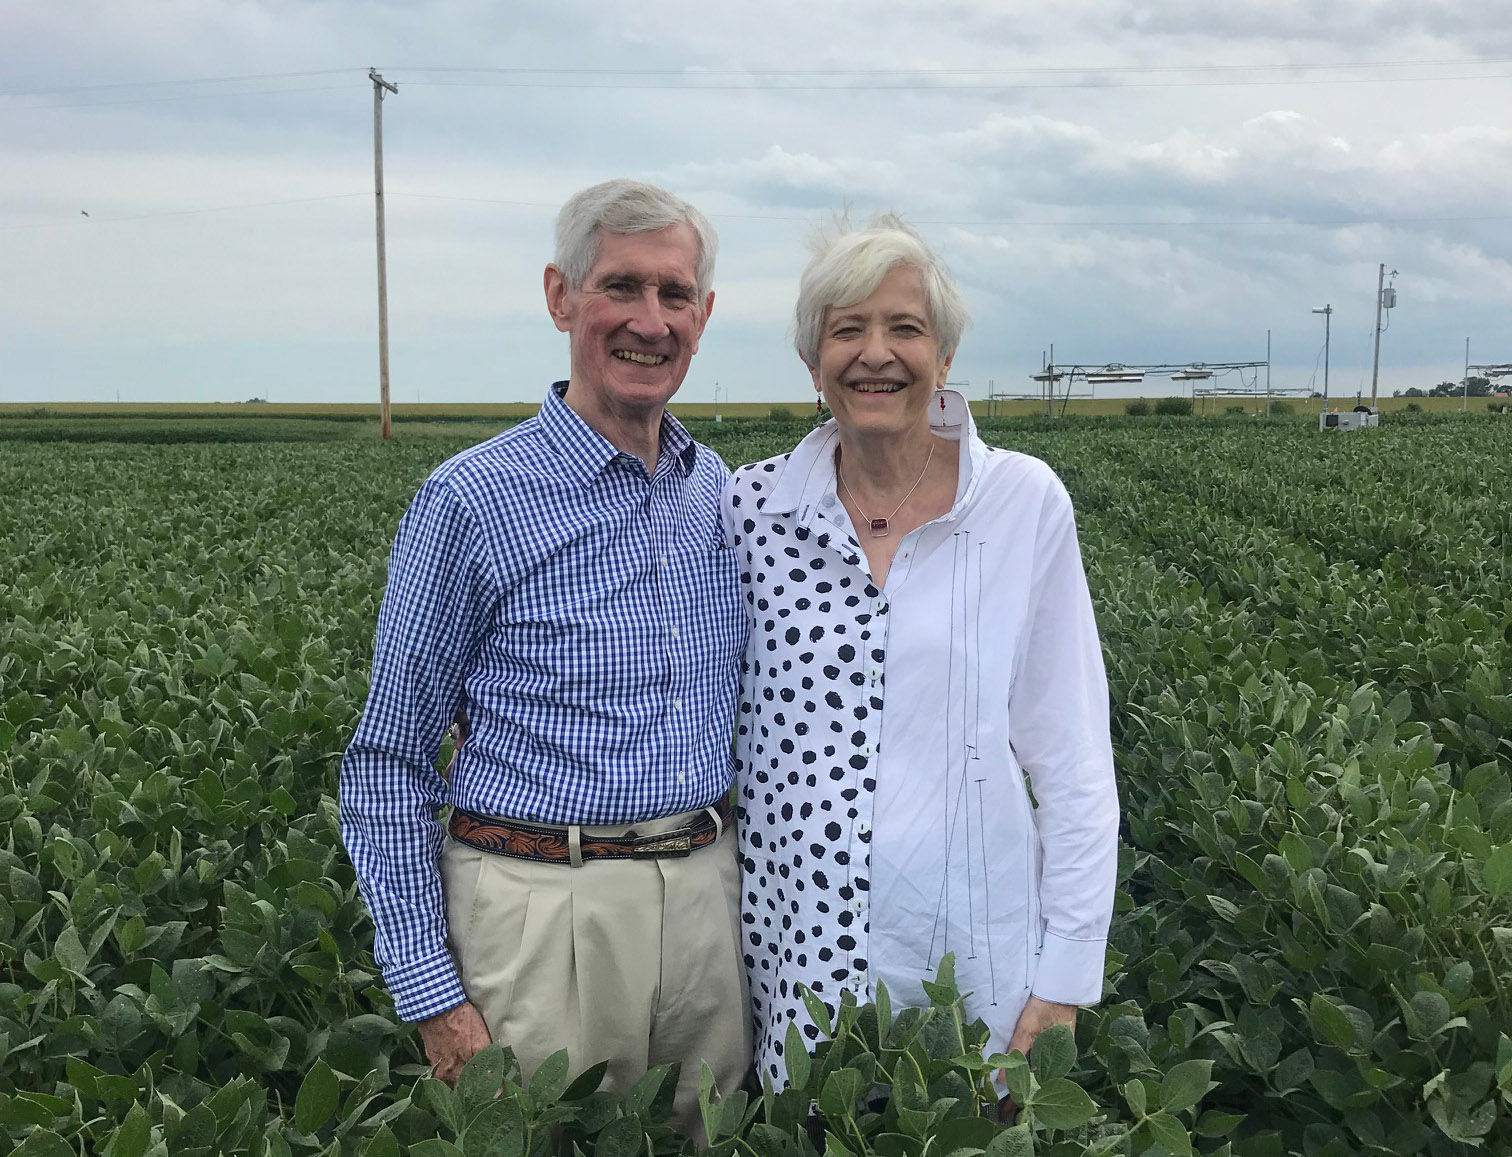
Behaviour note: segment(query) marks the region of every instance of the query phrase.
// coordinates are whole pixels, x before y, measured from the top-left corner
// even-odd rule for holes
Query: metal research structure
[[[1468,409],[1469,383],[1474,378],[1483,379],[1489,388],[1498,379],[1512,377],[1512,362],[1471,364],[1467,359],[1462,386],[1462,410]],[[1488,389],[1488,393],[1494,392]]]
[[[1053,347],[1039,372],[1030,376],[1039,388],[1032,392],[988,392],[988,416],[996,416],[998,403],[1015,400],[1038,400],[1044,403],[1046,416],[1054,416],[1057,400],[1063,417],[1072,399],[1094,399],[1097,386],[1141,384],[1150,379],[1164,379],[1189,385],[1194,411],[1200,399],[1222,396],[1271,398],[1273,392],[1269,383],[1270,360],[1219,362],[1182,362],[1131,364],[1112,362],[1097,364],[1056,361]],[[1231,375],[1237,375],[1237,382],[1219,386],[1218,381]],[[1266,371],[1263,385],[1260,370]]]

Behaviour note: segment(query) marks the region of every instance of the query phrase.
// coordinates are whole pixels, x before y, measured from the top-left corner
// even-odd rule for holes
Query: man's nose
[[[660,298],[658,287],[649,285],[638,299],[628,326],[635,335],[647,341],[659,340],[670,332],[667,316],[667,312]]]

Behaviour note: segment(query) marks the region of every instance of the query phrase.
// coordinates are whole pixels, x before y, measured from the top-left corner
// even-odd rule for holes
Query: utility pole
[[[1327,413],[1329,393],[1329,365],[1330,343],[1331,317],[1332,309],[1331,304],[1326,304],[1325,307],[1312,309],[1313,314],[1321,314],[1325,316],[1324,385],[1323,393],[1322,412]]]
[[[1271,330],[1267,329],[1267,338],[1266,377],[1267,386],[1266,393],[1266,415],[1268,419],[1271,415],[1271,409],[1272,399],[1270,370],[1271,366]]]
[[[1372,412],[1376,411],[1381,325],[1383,309],[1391,309],[1395,304],[1395,292],[1394,288],[1389,291],[1391,298],[1387,299],[1388,291],[1385,286],[1385,266],[1382,262],[1379,267],[1376,320],[1374,342],[1372,381],[1372,395],[1371,408]],[[1392,270],[1392,277],[1396,276],[1398,271]]]
[[[379,350],[381,405],[380,427],[382,439],[391,439],[390,381],[389,376],[384,197],[383,189],[382,104],[385,90],[397,94],[397,86],[388,82],[374,69],[369,68],[369,76],[374,86],[374,148],[379,334]]]
[[[1462,412],[1467,411],[1468,403],[1469,356],[1470,339],[1467,335],[1465,342],[1465,369],[1462,387]]]

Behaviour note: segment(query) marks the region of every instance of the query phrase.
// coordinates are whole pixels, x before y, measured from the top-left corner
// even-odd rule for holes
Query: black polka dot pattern
[[[757,1034],[757,1062],[780,1088],[786,1074],[781,1056],[789,1022],[796,1022],[807,1041],[818,1039],[796,987],[805,984],[834,1012],[844,989],[870,1000],[868,965],[870,837],[874,783],[871,776],[885,701],[886,599],[873,583],[851,537],[822,522],[805,527],[792,515],[740,517],[742,511],[759,510],[774,486],[775,459],[739,469],[729,493],[736,556],[753,630],[743,674],[737,733],[737,770],[744,893],[743,944]]]

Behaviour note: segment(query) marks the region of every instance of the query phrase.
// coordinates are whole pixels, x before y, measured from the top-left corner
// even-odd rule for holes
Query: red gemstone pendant
[[[870,529],[872,537],[884,537],[888,535],[888,530],[889,520],[886,518],[874,518],[870,520]]]

